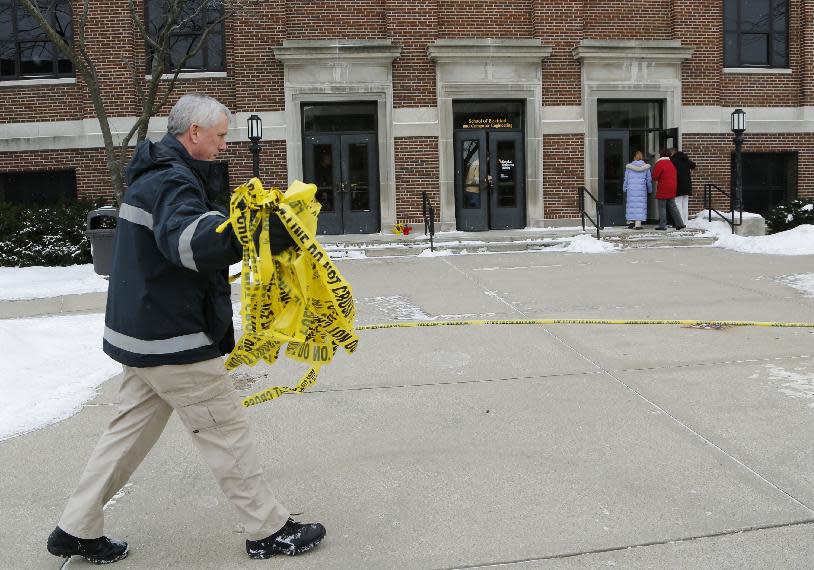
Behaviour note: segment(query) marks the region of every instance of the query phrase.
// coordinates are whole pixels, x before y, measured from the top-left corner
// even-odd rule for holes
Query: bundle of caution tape
[[[300,393],[317,381],[320,367],[330,362],[340,346],[351,354],[359,343],[354,328],[356,313],[351,288],[315,237],[318,216],[321,206],[314,198],[316,186],[295,181],[284,194],[276,187],[265,189],[259,179],[254,178],[234,190],[230,204],[230,218],[216,229],[222,233],[230,224],[243,248],[241,280],[241,316],[244,332],[226,361],[226,368],[231,370],[242,364],[253,366],[261,360],[274,364],[284,344],[286,356],[311,366],[294,387],[275,386],[250,395],[243,400],[243,405],[248,407],[267,402],[286,393]],[[272,255],[268,229],[272,215],[279,218],[295,242],[295,246]]]

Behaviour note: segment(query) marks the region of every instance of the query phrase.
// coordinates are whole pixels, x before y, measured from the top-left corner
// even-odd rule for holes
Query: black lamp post
[[[251,142],[250,150],[253,156],[253,176],[259,178],[259,160],[260,146],[259,142],[262,138],[262,120],[258,115],[254,114],[248,118],[248,138]]]
[[[741,109],[735,109],[731,115],[731,129],[734,134],[735,154],[734,192],[733,193],[734,199],[734,206],[740,211],[742,211],[742,155],[741,150],[743,142],[743,134],[746,129],[746,113]],[[732,213],[734,223],[734,209]]]

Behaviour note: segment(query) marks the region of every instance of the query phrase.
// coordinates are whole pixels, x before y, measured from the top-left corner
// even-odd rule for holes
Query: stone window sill
[[[58,85],[71,85],[76,83],[76,78],[72,77],[67,78],[52,78],[32,79],[28,79],[4,81],[0,81],[0,88],[19,87],[34,87]]]

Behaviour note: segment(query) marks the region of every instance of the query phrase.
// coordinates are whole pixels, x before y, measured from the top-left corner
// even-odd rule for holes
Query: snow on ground
[[[755,253],[777,255],[814,255],[814,225],[801,225],[786,231],[764,236],[740,236],[732,234],[730,227],[727,223],[721,220],[716,221],[714,214],[712,223],[708,221],[708,211],[702,211],[693,219],[689,220],[687,226],[696,229],[703,229],[719,237],[713,246],[746,253]],[[744,212],[744,219],[758,215]]]
[[[814,273],[810,274],[804,274],[789,276],[782,279],[782,282],[800,291],[805,295],[810,297],[814,297]]]
[[[4,358],[0,362],[0,441],[49,425],[74,415],[84,403],[93,398],[99,385],[121,371],[121,365],[104,354],[101,349],[104,320],[104,314],[89,314],[0,320],[0,344],[3,348]]]
[[[94,273],[92,264],[86,264],[63,267],[0,267],[0,300],[12,300],[44,298],[72,294],[77,294],[97,292],[107,292],[108,282],[105,278]]]
[[[607,253],[616,251],[621,248],[619,245],[597,239],[590,235],[582,234],[566,240],[556,240],[559,241],[568,241],[556,246],[547,247],[544,251],[552,251],[578,253]]]

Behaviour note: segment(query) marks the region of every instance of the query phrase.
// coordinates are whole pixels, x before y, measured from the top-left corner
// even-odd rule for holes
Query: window
[[[725,31],[724,62],[725,67],[753,67],[784,68],[788,67],[788,0],[724,0],[724,27]]]
[[[176,28],[170,35],[169,49],[164,64],[164,73],[173,73],[179,66],[184,71],[225,71],[224,44],[224,23],[220,20],[223,15],[223,2],[218,0],[181,0],[181,10],[174,24]],[[145,0],[145,20],[148,32],[152,38],[157,38],[166,23],[168,9],[174,0]],[[193,53],[204,31],[211,26],[206,39],[197,52]],[[147,73],[151,72],[151,65],[153,50],[148,48]]]
[[[793,152],[779,153],[757,153],[743,152],[742,157],[742,194],[744,211],[765,215],[776,206],[794,199],[798,198],[798,154]],[[733,152],[732,157],[732,180],[734,181],[735,156]]]
[[[51,206],[73,201],[77,198],[76,175],[74,170],[66,171],[43,171],[8,173],[0,173],[0,202],[29,205]]]
[[[73,64],[49,40],[44,31],[18,0],[0,0],[0,81],[5,80],[69,77],[73,76]],[[70,0],[35,0],[51,25],[66,41],[70,43],[72,30]]]

